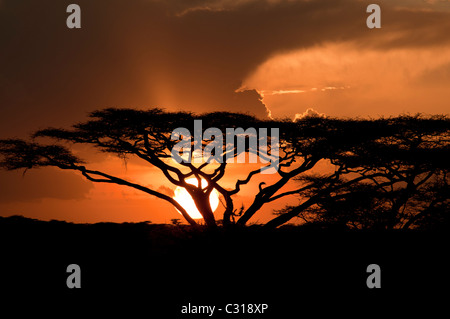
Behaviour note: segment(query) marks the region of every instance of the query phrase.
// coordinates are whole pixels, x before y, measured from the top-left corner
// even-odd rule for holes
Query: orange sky
[[[85,118],[87,112],[107,107],[161,107],[171,110],[189,110],[200,112],[220,110],[247,111],[260,117],[296,117],[308,112],[317,112],[332,116],[389,116],[407,112],[448,113],[450,95],[450,0],[423,0],[377,1],[382,10],[382,28],[370,30],[365,26],[366,6],[373,1],[350,0],[318,1],[257,0],[194,0],[77,1],[82,10],[82,29],[69,31],[65,25],[67,1],[51,0],[31,1],[0,0],[0,138],[25,137],[32,131],[49,126],[65,127]],[[171,218],[182,218],[170,205],[132,190],[110,185],[94,185],[73,172],[63,172],[49,168],[26,172],[0,172],[0,215],[5,216],[17,214],[40,219],[58,219],[79,222],[116,221],[136,221],[169,222]],[[122,176],[170,192],[170,188],[156,171],[137,161],[130,161],[126,168],[120,160],[80,149],[94,164]],[[224,182],[228,185],[247,167],[235,166]],[[251,221],[267,221],[274,207],[268,207]],[[243,189],[241,201],[248,204],[256,186]]]

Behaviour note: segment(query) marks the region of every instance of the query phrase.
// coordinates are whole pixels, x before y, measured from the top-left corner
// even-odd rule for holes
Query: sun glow
[[[193,199],[184,187],[177,186],[174,192],[174,199],[184,208],[191,218],[195,219],[199,219],[203,218],[195,204]],[[211,209],[214,212],[217,208],[219,204],[219,194],[217,190],[213,189],[210,194],[209,200]],[[187,183],[193,185],[198,186],[198,180],[195,178],[191,178],[186,180]],[[201,187],[204,188],[208,186],[208,182],[206,180],[202,179],[201,183]]]

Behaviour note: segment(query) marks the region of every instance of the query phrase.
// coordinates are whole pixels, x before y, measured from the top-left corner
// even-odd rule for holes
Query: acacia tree
[[[234,224],[245,225],[265,204],[291,196],[300,196],[304,201],[297,207],[287,210],[267,223],[267,227],[276,227],[287,222],[309,208],[322,202],[340,190],[365,180],[374,180],[384,173],[378,168],[387,158],[376,154],[376,150],[387,145],[402,148],[388,139],[398,136],[405,136],[409,125],[396,125],[396,119],[358,120],[348,120],[325,118],[305,118],[295,122],[284,120],[260,120],[250,115],[222,112],[216,112],[198,115],[187,112],[165,112],[159,108],[142,111],[130,109],[105,109],[90,113],[88,121],[76,124],[70,129],[49,128],[35,132],[31,141],[8,139],[0,141],[1,167],[8,170],[27,169],[49,166],[78,171],[91,182],[110,183],[131,187],[171,203],[191,225],[197,225],[182,206],[170,196],[150,188],[101,171],[89,169],[84,161],[73,154],[69,146],[60,143],[46,144],[35,141],[40,138],[73,143],[90,144],[102,151],[124,158],[137,157],[160,170],[171,184],[185,188],[192,197],[206,224],[210,227],[216,227],[216,219],[210,206],[209,196],[215,188],[223,198],[224,209],[223,220],[224,227]],[[210,127],[218,128],[224,135],[220,138],[216,135],[198,140],[195,135],[181,136],[191,148],[187,160],[176,163],[173,159],[173,150],[178,141],[171,138],[176,129],[182,127],[193,133],[197,129],[193,122],[200,119]],[[274,165],[266,161],[274,156],[275,145],[279,150],[276,157],[276,180],[271,184],[259,183],[253,202],[246,208],[235,209],[234,196],[240,192],[242,186],[253,182],[255,177]],[[243,178],[237,176],[233,188],[225,188],[222,182],[231,159],[252,154],[265,161],[258,168],[247,173]],[[319,161],[326,161],[334,170],[293,190],[285,190],[286,184],[293,179],[306,175]],[[273,137],[268,135],[263,148],[252,146],[250,142],[258,129],[279,129],[279,141],[273,141]],[[438,135],[448,130],[448,118],[420,119],[428,125],[417,125],[419,131],[435,127]],[[204,151],[209,148],[209,158],[205,158],[199,163],[192,161],[196,148]],[[236,129],[232,144],[225,134],[231,129]],[[193,177],[197,179],[198,185],[189,184],[186,180]],[[222,148],[211,148],[211,144],[221,144]],[[253,128],[254,130],[238,131],[238,128]],[[202,187],[202,179],[207,180],[207,187]],[[410,124],[414,124],[414,119],[408,117]]]
[[[450,220],[449,156],[450,152],[450,126],[448,118],[441,116],[426,118],[418,116],[403,116],[386,120],[385,132],[389,130],[389,134],[379,139],[355,146],[352,151],[335,157],[333,161],[334,165],[347,173],[340,178],[331,180],[317,175],[300,176],[296,178],[302,185],[309,185],[302,195],[307,198],[316,198],[315,204],[306,206],[288,206],[281,210],[280,214],[296,214],[306,222],[362,229],[367,228],[383,229],[429,227],[439,227]],[[349,179],[350,173],[353,179]]]

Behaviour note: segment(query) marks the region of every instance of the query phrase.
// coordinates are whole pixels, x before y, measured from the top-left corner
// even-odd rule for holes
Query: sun
[[[177,186],[175,190],[173,198],[184,208],[191,218],[196,219],[202,219],[203,217],[198,210],[195,204],[193,199],[184,187]],[[217,208],[219,204],[219,192],[215,189],[213,189],[210,194],[209,200],[212,211],[214,212]],[[198,180],[195,178],[190,178],[185,181],[189,184],[193,185],[198,186]],[[205,188],[209,183],[204,179],[202,179],[201,184],[202,188]]]

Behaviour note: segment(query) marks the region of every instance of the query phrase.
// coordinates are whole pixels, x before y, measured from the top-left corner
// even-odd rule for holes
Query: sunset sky
[[[32,131],[50,126],[65,127],[85,119],[88,112],[108,107],[127,107],[141,109],[160,107],[170,110],[188,110],[201,113],[221,110],[247,112],[262,118],[294,118],[317,112],[328,116],[347,117],[373,117],[397,115],[405,113],[448,114],[450,97],[450,0],[405,0],[373,1],[351,0],[133,0],[62,1],[58,0],[0,0],[0,138],[26,138]],[[0,216],[20,215],[46,220],[53,219],[81,222],[133,222],[149,220],[158,223],[181,217],[170,205],[134,190],[112,185],[91,184],[76,173],[48,168],[23,172],[0,172]],[[87,147],[77,146],[76,152],[89,160],[92,165],[153,187],[169,194],[174,191],[157,170],[133,159],[125,165],[120,159],[96,153]],[[74,2],[81,6],[82,29],[67,29],[66,24],[66,7]],[[375,2],[381,6],[381,29],[369,29],[366,25],[366,6]],[[236,165],[224,182],[230,183],[245,169]],[[250,221],[264,221],[271,216],[271,206]],[[254,192],[249,188],[243,190],[240,200],[247,204]]]

